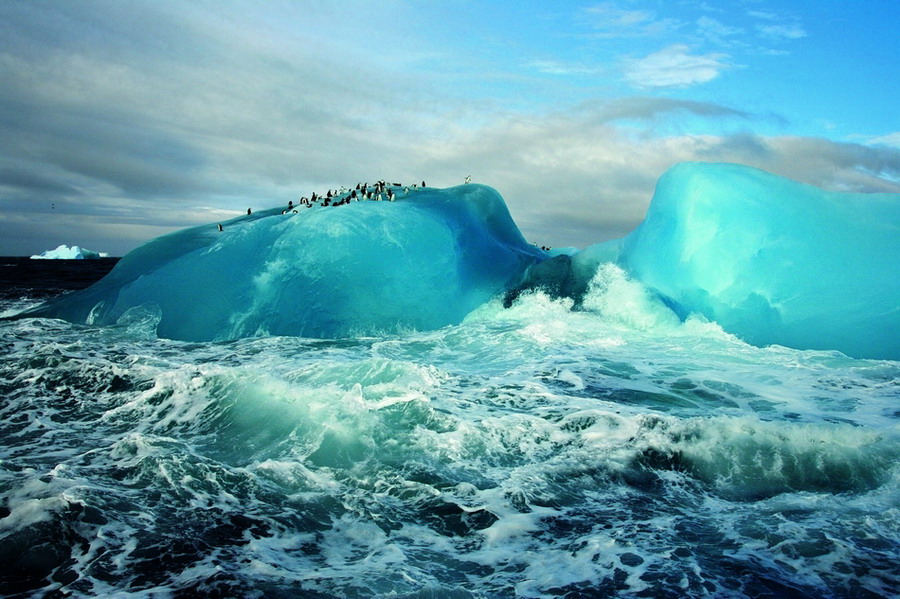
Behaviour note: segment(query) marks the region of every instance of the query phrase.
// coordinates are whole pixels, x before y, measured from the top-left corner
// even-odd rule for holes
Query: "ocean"
[[[430,331],[325,340],[279,335],[209,343],[158,339],[152,314],[137,311],[113,326],[90,326],[43,318],[0,321],[0,595],[7,597],[307,597],[311,598],[702,597],[897,597],[900,584],[900,361],[851,359],[838,352],[750,346],[703,319],[674,320],[618,269],[610,265],[581,308],[538,292],[525,293],[506,309],[499,297],[474,310],[462,323]],[[102,277],[116,260],[61,261],[0,258],[0,315],[10,315]]]

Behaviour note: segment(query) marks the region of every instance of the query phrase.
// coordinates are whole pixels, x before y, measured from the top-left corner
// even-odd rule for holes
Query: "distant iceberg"
[[[108,253],[102,252],[98,252],[80,247],[76,245],[70,247],[64,244],[53,250],[45,251],[38,255],[32,255],[30,259],[56,259],[69,260],[96,259],[108,257]]]
[[[510,303],[520,294],[538,288],[552,295],[574,298],[577,310],[603,264],[615,263],[683,318],[699,313],[752,344],[838,350],[854,357],[900,359],[900,194],[829,193],[749,167],[727,164],[684,163],[673,168],[660,179],[645,221],[626,238],[586,248],[546,252],[525,241],[498,193],[489,187],[469,184],[447,189],[424,188],[401,195],[396,202],[356,202],[336,207],[262,210],[222,224],[190,228],[154,240],[126,255],[108,276],[92,287],[52,301],[19,316],[45,316],[95,324],[155,320],[158,336],[195,341],[274,335],[332,338],[432,329],[458,323],[476,307],[498,296]]]

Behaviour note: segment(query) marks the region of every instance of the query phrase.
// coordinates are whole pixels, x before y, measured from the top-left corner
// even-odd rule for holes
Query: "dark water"
[[[423,333],[325,341],[290,337],[269,337],[217,343],[186,343],[156,338],[154,310],[136,311],[113,327],[93,327],[46,319],[0,321],[0,595],[7,597],[399,597],[403,598],[610,597],[738,597],[857,598],[896,597],[900,581],[900,371],[898,362],[852,359],[838,353],[751,347],[705,321],[676,322],[616,269],[607,269],[608,286],[593,289],[579,313],[564,301],[526,294],[506,310],[499,300],[483,306],[460,325]],[[116,261],[34,261],[1,259],[0,312],[10,314],[102,276]]]
[[[35,260],[25,257],[0,257],[0,300],[16,300],[25,298],[44,299],[69,291],[85,288],[103,277],[115,266],[120,258],[104,258],[89,260]]]

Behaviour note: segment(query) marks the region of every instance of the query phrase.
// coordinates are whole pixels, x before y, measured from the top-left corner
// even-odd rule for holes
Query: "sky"
[[[253,209],[273,208],[308,194],[379,179],[441,187],[462,184],[466,177],[499,190],[526,239],[539,245],[582,247],[626,235],[642,221],[659,176],[679,161],[738,162],[831,190],[900,193],[900,43],[897,38],[900,4],[895,0],[703,0],[532,1],[528,0],[348,0],[246,1],[0,0],[0,255],[32,255],[65,243],[120,256],[150,239],[184,227],[219,222]]]

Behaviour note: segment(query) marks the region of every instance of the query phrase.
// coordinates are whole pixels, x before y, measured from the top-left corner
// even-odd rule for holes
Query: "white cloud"
[[[748,11],[748,16],[752,17],[764,22],[755,26],[756,30],[764,36],[769,38],[778,39],[800,39],[807,35],[800,22],[795,16],[785,15],[776,12],[760,11]]]
[[[625,80],[637,88],[659,88],[672,87],[681,88],[708,82],[714,79],[729,66],[724,60],[728,58],[726,54],[714,53],[703,55],[690,55],[688,46],[681,44],[675,44],[640,59],[630,59],[625,61]]]
[[[625,28],[645,24],[653,20],[654,16],[652,12],[644,10],[628,10],[620,9],[611,3],[607,2],[585,8],[585,12],[595,17],[597,27],[610,29],[617,28]]]
[[[900,131],[872,138],[868,140],[868,144],[891,146],[900,149]]]
[[[588,23],[594,30],[599,37],[618,38],[656,36],[676,29],[681,25],[680,21],[670,18],[657,18],[656,14],[648,10],[622,9],[610,2],[606,2],[585,8],[581,11],[587,18]]]
[[[552,75],[568,76],[569,75],[588,75],[595,74],[598,70],[584,65],[553,60],[536,60],[527,64],[526,66],[536,70],[541,73]]]

